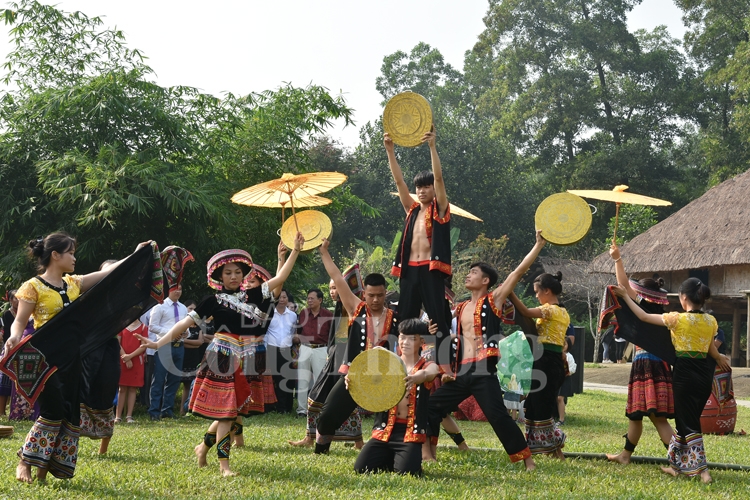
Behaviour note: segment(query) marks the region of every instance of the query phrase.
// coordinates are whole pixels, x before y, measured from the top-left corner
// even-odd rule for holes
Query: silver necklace
[[[377,329],[380,325],[380,322],[383,318],[385,314],[386,310],[385,306],[379,318],[374,318],[375,326]]]

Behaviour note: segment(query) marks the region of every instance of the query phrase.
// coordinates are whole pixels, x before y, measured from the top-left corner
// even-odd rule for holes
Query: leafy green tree
[[[608,189],[617,184],[628,184],[632,191],[669,198],[679,206],[690,200],[679,198],[685,191],[676,187],[687,181],[704,183],[690,167],[676,163],[673,152],[692,131],[680,124],[692,117],[690,106],[695,72],[679,49],[679,43],[660,27],[651,32],[629,32],[626,17],[639,0],[565,0],[551,3],[528,0],[492,0],[485,21],[486,27],[472,51],[466,55],[465,78],[477,92],[477,112],[492,122],[491,134],[498,140],[509,140],[523,160],[524,168],[546,195],[572,188]],[[606,218],[597,218],[594,231],[598,238],[603,236]],[[614,206],[599,206],[609,215],[613,215]]]
[[[340,97],[332,97],[325,88],[312,85],[302,89],[286,85],[273,91],[219,98],[201,93],[192,87],[162,87],[152,82],[153,74],[138,51],[127,48],[122,32],[102,28],[102,20],[79,13],[66,13],[34,1],[24,0],[1,12],[11,31],[13,48],[5,63],[5,81],[11,86],[0,101],[0,180],[9,190],[0,200],[0,281],[18,282],[33,272],[21,255],[28,239],[57,230],[66,230],[78,237],[79,270],[86,272],[108,257],[126,254],[136,240],[155,239],[161,247],[174,243],[192,250],[197,262],[187,268],[186,295],[205,291],[203,264],[212,253],[228,247],[247,248],[261,264],[275,261],[277,239],[264,236],[276,233],[281,217],[274,211],[232,205],[228,199],[235,192],[251,184],[276,177],[285,171],[303,172],[314,166],[308,153],[314,135],[323,133],[336,118],[351,124],[351,111]],[[294,279],[302,281],[309,275],[310,261],[302,260]]]

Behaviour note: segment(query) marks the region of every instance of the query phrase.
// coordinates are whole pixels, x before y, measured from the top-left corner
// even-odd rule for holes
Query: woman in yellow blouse
[[[729,364],[726,358],[719,353],[713,342],[718,326],[715,318],[701,310],[704,303],[710,296],[710,289],[697,278],[691,278],[682,283],[679,292],[680,303],[685,313],[648,314],[629,297],[625,288],[619,285],[615,290],[640,320],[647,323],[667,327],[670,331],[676,355],[673,373],[673,384],[675,415],[675,432],[670,441],[668,452],[669,467],[663,467],[662,471],[673,476],[681,474],[692,476],[699,475],[704,482],[711,482],[700,425],[700,416],[711,392],[714,369],[714,365],[707,357],[712,357],[721,368],[729,369]]]
[[[554,275],[545,273],[536,278],[533,285],[536,296],[541,305],[536,308],[527,308],[513,293],[510,297],[516,309],[521,315],[531,318],[536,318],[538,341],[544,348],[542,356],[534,361],[533,370],[543,372],[546,380],[533,379],[530,393],[525,402],[525,409],[527,444],[533,454],[553,454],[556,458],[565,459],[562,450],[565,440],[565,435],[561,428],[555,423],[553,414],[557,404],[557,396],[565,377],[563,350],[566,334],[570,321],[568,313],[559,302],[559,296],[562,291],[562,274],[559,272]]]
[[[78,383],[80,375],[80,359],[67,366],[58,368],[45,383],[45,387],[39,397],[40,415],[30,430],[19,454],[21,458],[16,471],[16,478],[23,482],[32,483],[31,466],[38,466],[37,477],[43,481],[49,471],[57,478],[70,478],[74,475],[77,456],[80,419],[78,400]],[[85,275],[68,275],[75,271],[76,240],[65,233],[53,233],[44,238],[30,241],[28,250],[31,256],[37,258],[41,274],[27,281],[19,288],[16,296],[19,300],[18,311],[11,329],[11,336],[6,342],[6,353],[14,348],[21,339],[23,331],[30,317],[34,319],[34,328],[38,329],[117,267],[122,260],[103,270]],[[140,243],[139,248],[148,243]]]

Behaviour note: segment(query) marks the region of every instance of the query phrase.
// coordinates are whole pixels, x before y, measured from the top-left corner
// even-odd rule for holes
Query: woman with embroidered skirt
[[[44,480],[49,471],[54,477],[66,479],[73,477],[77,461],[78,442],[80,430],[79,397],[78,391],[81,374],[81,362],[79,356],[65,364],[57,366],[57,370],[46,380],[44,389],[39,396],[40,415],[30,430],[18,455],[20,460],[16,470],[16,478],[23,482],[32,483],[31,466],[37,467],[37,478]],[[29,254],[37,259],[42,274],[27,281],[19,288],[16,296],[19,300],[18,311],[5,347],[7,354],[19,343],[30,316],[33,320],[36,331],[116,268],[122,260],[103,270],[85,275],[67,275],[75,270],[76,240],[65,233],[54,233],[29,243]],[[147,244],[142,242],[137,249]]]
[[[700,475],[701,479],[707,483],[712,481],[707,465],[706,455],[700,427],[700,417],[711,392],[715,364],[708,358],[713,358],[722,369],[729,369],[729,364],[726,358],[719,353],[713,341],[719,326],[715,318],[701,310],[705,301],[710,297],[710,289],[697,278],[689,278],[679,288],[679,301],[685,313],[672,312],[661,314],[647,314],[629,297],[626,289],[621,286],[615,287],[615,293],[622,298],[639,320],[654,325],[665,326],[669,329],[676,356],[673,372],[673,385],[675,412],[675,431],[670,441],[667,456],[670,466],[661,468],[663,472],[673,476],[683,475],[692,476]]]
[[[673,431],[667,419],[675,418],[671,368],[667,362],[642,348],[636,346],[629,379],[626,413],[629,422],[623,450],[616,455],[607,454],[608,460],[624,464],[628,464],[643,432],[643,417],[649,418],[654,425],[665,447],[668,447]],[[617,281],[626,291],[628,296],[633,300],[646,312],[652,314],[664,314],[664,305],[668,305],[667,292],[662,289],[664,282],[660,277],[646,278],[637,281],[628,279],[619,249],[615,243],[610,248],[610,255],[615,262]]]
[[[263,342],[273,290],[285,282],[290,274],[305,238],[298,232],[294,249],[276,277],[264,282],[260,287],[244,289],[242,285],[245,278],[254,269],[251,257],[246,251],[234,249],[223,251],[211,257],[207,265],[207,277],[209,286],[220,292],[204,298],[188,316],[179,322],[156,344],[143,337],[138,337],[142,344],[149,348],[156,349],[178,337],[189,327],[202,324],[207,317],[213,317],[216,330],[215,338],[208,347],[196,380],[188,408],[193,414],[214,420],[200,444],[195,447],[199,467],[205,467],[207,452],[216,443],[220,469],[223,476],[235,475],[229,464],[232,436],[232,428],[238,417],[247,415],[253,405],[251,382],[256,382],[265,369],[265,356]]]
[[[512,293],[511,299],[517,311],[523,316],[536,319],[538,341],[543,347],[543,354],[533,362],[533,371],[540,371],[545,375],[544,380],[533,377],[530,393],[525,402],[525,410],[527,443],[532,454],[550,454],[559,459],[565,459],[562,449],[565,441],[565,434],[555,421],[553,416],[557,403],[557,396],[565,377],[565,370],[563,356],[563,346],[566,340],[566,334],[570,321],[568,313],[560,303],[558,297],[562,291],[562,274],[559,272],[554,275],[545,273],[537,277],[533,283],[535,294],[541,305],[537,308],[528,308]]]

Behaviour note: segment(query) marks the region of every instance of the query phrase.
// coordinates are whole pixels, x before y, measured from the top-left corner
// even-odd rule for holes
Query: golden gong
[[[420,146],[423,135],[431,130],[432,124],[432,112],[428,101],[422,96],[416,93],[408,91],[399,94],[391,98],[386,105],[383,115],[383,129],[388,133],[395,144],[406,147]]]
[[[581,197],[568,193],[558,193],[545,198],[537,209],[535,216],[535,224],[537,229],[542,231],[542,236],[551,243],[558,245],[571,245],[583,239],[589,230],[592,222],[592,215],[590,207]]]
[[[348,374],[349,382],[348,386],[350,394],[357,404],[368,411],[377,412],[386,411],[399,403],[406,393],[405,378],[407,374],[404,363],[396,354],[383,348],[378,347],[364,351],[355,357],[350,366]]]
[[[324,238],[330,238],[332,231],[332,224],[330,220],[324,213],[313,210],[298,211],[294,216],[288,218],[284,223],[281,229],[281,240],[288,248],[293,249],[296,233],[295,218],[296,216],[296,223],[305,240],[304,244],[301,251],[304,252],[310,251],[320,246]]]

